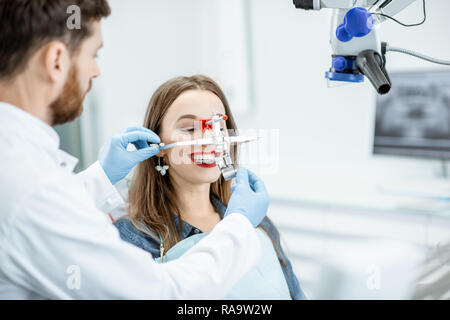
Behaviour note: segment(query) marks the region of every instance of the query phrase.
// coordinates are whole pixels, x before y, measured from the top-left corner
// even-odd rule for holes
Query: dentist
[[[148,253],[123,241],[105,213],[123,202],[113,185],[125,177],[136,164],[158,154],[158,148],[149,148],[146,143],[160,143],[159,137],[151,131],[143,128],[131,128],[111,138],[103,149],[99,161],[77,176],[72,172],[77,160],[59,149],[59,138],[51,126],[66,123],[81,115],[83,100],[90,88],[92,79],[100,75],[95,56],[102,45],[101,20],[111,14],[107,0],[0,0],[0,299],[221,299],[238,280],[258,262],[261,251],[255,228],[266,215],[269,199],[263,182],[243,169],[239,169],[237,181],[224,218],[207,237],[178,260],[164,264],[156,264]],[[81,27],[72,29],[67,27],[68,9],[74,5],[81,10]],[[130,142],[137,147],[137,151],[126,151]]]

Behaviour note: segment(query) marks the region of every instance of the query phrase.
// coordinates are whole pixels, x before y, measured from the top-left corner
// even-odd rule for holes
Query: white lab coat
[[[122,240],[106,213],[123,201],[109,181],[100,165],[96,163],[78,176],[72,172],[77,160],[59,149],[59,137],[51,127],[21,109],[4,103],[0,103],[0,299],[221,299],[238,280],[257,263],[262,253],[257,235],[247,218],[238,213],[233,213],[218,223],[212,233],[178,260],[164,264],[158,264],[153,261],[150,254]]]

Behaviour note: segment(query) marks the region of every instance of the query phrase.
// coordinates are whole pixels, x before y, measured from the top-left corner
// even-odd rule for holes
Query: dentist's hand
[[[229,201],[227,209],[224,216],[226,217],[228,214],[237,212],[241,213],[248,218],[254,227],[258,226],[267,214],[268,207],[270,202],[268,193],[264,184],[255,174],[243,168],[238,168],[236,179],[236,184],[233,188],[232,196]]]
[[[101,165],[112,184],[114,184],[125,178],[135,165],[154,156],[160,152],[159,147],[149,147],[148,142],[154,144],[158,144],[161,142],[159,137],[151,130],[141,127],[131,127],[119,134],[112,136],[106,144],[101,149],[99,155],[99,160]],[[128,151],[127,146],[131,143],[136,147],[137,151]]]

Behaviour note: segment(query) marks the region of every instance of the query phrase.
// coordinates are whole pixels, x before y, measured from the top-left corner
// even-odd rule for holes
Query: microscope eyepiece
[[[314,0],[293,0],[293,2],[295,6],[297,9],[312,10],[314,9]]]
[[[390,90],[391,86],[391,82],[389,77],[385,69],[383,59],[379,53],[373,50],[364,50],[357,55],[356,61],[356,65],[360,72],[366,76],[380,95],[387,94]]]

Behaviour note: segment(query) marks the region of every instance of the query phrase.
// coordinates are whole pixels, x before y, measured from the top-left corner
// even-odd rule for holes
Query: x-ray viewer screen
[[[442,159],[450,159],[450,72],[435,72],[399,73],[391,73],[392,87],[388,94],[381,96],[377,96],[374,147],[374,154],[400,155],[416,157],[424,157]]]

